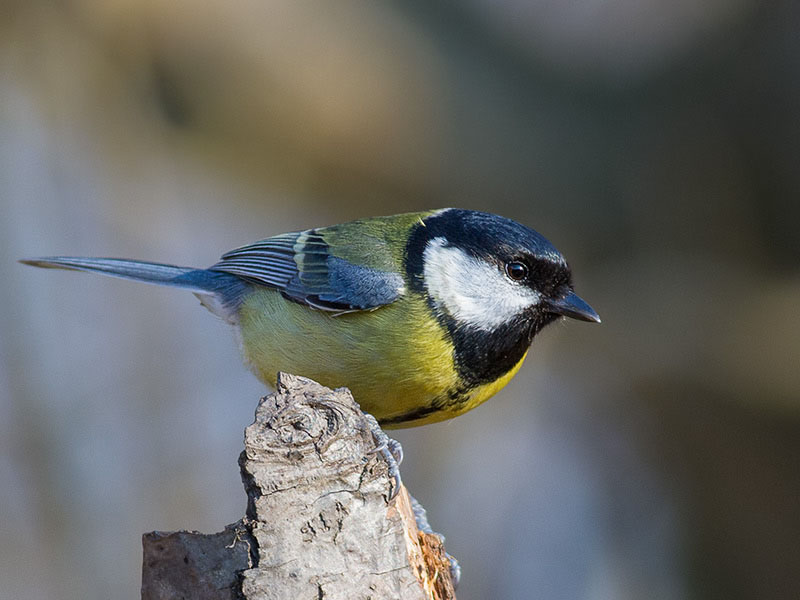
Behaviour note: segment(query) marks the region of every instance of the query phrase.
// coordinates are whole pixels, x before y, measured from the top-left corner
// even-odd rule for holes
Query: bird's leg
[[[393,484],[389,499],[390,501],[396,497],[402,483],[399,466],[403,459],[403,451],[402,446],[398,441],[391,438],[383,431],[374,416],[368,413],[364,413],[369,430],[377,445],[370,453],[381,453],[388,466],[388,476],[393,480]],[[443,545],[445,540],[444,536],[432,530],[427,518],[426,510],[414,497],[409,494],[412,509],[418,529],[424,533],[434,535],[440,538]],[[446,554],[448,560],[450,564],[450,572],[454,587],[457,587],[461,574],[461,568],[457,560],[453,556]]]
[[[422,505],[413,496],[409,495],[412,509],[418,529],[424,533],[439,537],[444,547],[445,537],[441,534],[433,531],[428,521],[426,511]],[[450,565],[450,573],[454,588],[457,588],[461,575],[461,568],[459,562],[454,557],[447,553],[445,553]]]
[[[388,467],[388,476],[393,481],[389,499],[391,501],[396,497],[402,483],[399,469],[399,465],[403,459],[403,452],[401,444],[397,441],[389,437],[381,428],[375,417],[368,413],[364,413],[370,433],[371,433],[377,445],[370,453],[380,453],[386,462]]]

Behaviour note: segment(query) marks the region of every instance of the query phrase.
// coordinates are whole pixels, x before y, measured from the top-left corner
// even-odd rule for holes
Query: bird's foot
[[[432,530],[427,518],[427,513],[423,506],[414,497],[409,495],[412,509],[418,529],[424,533],[437,536],[441,541],[444,546],[445,538],[443,535]],[[461,575],[461,568],[458,560],[449,554],[445,553],[450,565],[450,573],[454,589],[458,587]]]
[[[383,431],[374,416],[365,413],[366,422],[370,432],[377,445],[371,450],[369,454],[380,453],[388,465],[388,475],[392,483],[389,500],[393,500],[397,495],[402,484],[399,467],[403,459],[403,451],[402,446],[398,441],[391,438]],[[409,495],[411,506],[417,526],[421,532],[439,537],[443,545],[445,540],[443,535],[433,531],[428,521],[426,510],[413,496]],[[450,572],[454,587],[458,585],[461,575],[461,568],[458,561],[453,556],[446,554],[450,567]]]
[[[365,416],[369,430],[373,437],[377,445],[370,453],[380,453],[386,462],[388,467],[388,475],[392,483],[389,499],[391,501],[396,497],[402,484],[400,473],[399,466],[403,459],[403,452],[401,444],[397,441],[389,437],[381,428],[375,417],[365,412]]]

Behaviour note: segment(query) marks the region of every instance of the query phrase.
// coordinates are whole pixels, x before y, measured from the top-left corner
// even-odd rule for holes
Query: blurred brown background
[[[230,248],[274,234],[371,215],[452,205],[498,212],[532,226],[550,238],[574,265],[578,292],[604,317],[601,327],[569,322],[538,337],[528,363],[509,388],[487,404],[455,421],[396,434],[406,447],[403,477],[465,568],[459,600],[495,598],[566,600],[792,599],[800,597],[800,160],[800,4],[787,0],[616,0],[585,2],[502,0],[355,2],[132,0],[7,0],[0,4],[0,506],[0,598],[97,599],[138,597],[141,533],[155,529],[217,530],[241,516],[245,505],[235,461],[262,387],[241,365],[232,335],[187,293],[72,273],[35,271],[14,262],[19,257],[55,254],[124,256],[204,267]]]

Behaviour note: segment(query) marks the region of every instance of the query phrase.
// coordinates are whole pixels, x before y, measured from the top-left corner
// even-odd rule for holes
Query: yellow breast
[[[345,386],[351,389],[357,402],[380,421],[396,420],[387,427],[407,427],[448,419],[473,408],[499,391],[519,369],[522,360],[508,373],[494,382],[474,388],[456,403],[446,403],[451,391],[462,387],[453,362],[453,346],[421,298],[406,296],[391,304],[374,310],[336,316],[285,300],[278,292],[260,287],[247,297],[238,314],[245,359],[259,378],[273,386],[278,370],[309,377],[329,387]],[[417,418],[405,419],[404,415],[426,410],[435,404],[440,407]]]

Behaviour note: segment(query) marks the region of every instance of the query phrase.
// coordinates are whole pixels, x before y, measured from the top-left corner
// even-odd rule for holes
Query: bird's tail
[[[53,268],[94,272],[110,276],[144,282],[175,287],[186,288],[196,292],[203,292],[207,293],[215,291],[215,282],[207,276],[212,274],[202,269],[195,269],[171,265],[138,261],[123,259],[79,257],[46,257],[20,260],[24,264],[45,268]]]
[[[209,310],[230,321],[231,310],[237,307],[246,289],[247,285],[237,277],[227,273],[156,263],[124,259],[80,257],[44,257],[39,258],[19,260],[24,264],[45,268],[52,268],[92,272],[114,277],[154,284],[187,289],[195,293]]]

